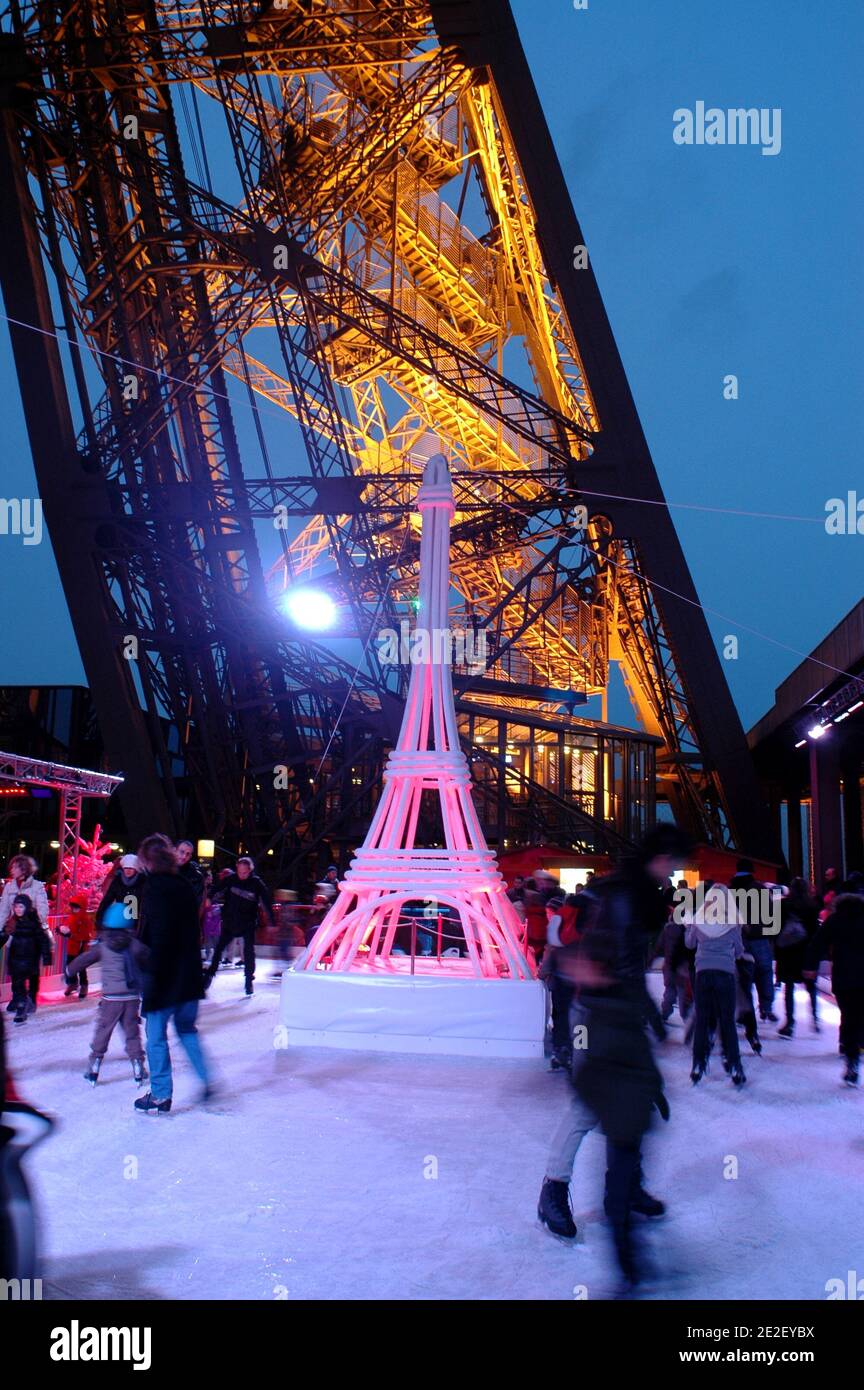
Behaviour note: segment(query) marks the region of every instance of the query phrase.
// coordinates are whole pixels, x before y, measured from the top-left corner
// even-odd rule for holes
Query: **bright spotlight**
[[[337,615],[336,605],[328,594],[321,590],[309,588],[298,588],[287,593],[281,601],[282,610],[297,626],[307,630],[325,630],[333,626]]]
[[[827,728],[819,724],[816,724],[808,730],[808,737],[814,740],[821,739],[827,732]]]

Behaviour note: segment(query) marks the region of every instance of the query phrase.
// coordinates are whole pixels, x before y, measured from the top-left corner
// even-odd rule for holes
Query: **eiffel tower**
[[[488,670],[459,687],[460,703],[551,718],[607,690],[611,662],[619,663],[640,727],[657,742],[657,793],[699,840],[769,857],[775,854],[739,720],[658,480],[507,0],[56,0],[17,0],[0,16],[0,279],[46,521],[111,767],[122,772],[130,835],[160,829],[206,834],[259,856],[283,878],[333,840],[358,844],[369,821],[406,696],[404,674],[377,661],[372,633],[396,625],[416,591],[419,545],[411,505],[419,477],[409,464],[417,440],[434,429],[450,462],[456,500],[451,559],[457,602],[449,622],[487,633]],[[312,581],[323,585],[364,661],[280,618],[281,598]],[[596,788],[583,797],[559,790],[554,802],[573,844],[605,849],[622,842]],[[542,807],[552,793],[526,777],[527,803]],[[500,749],[499,788],[506,801],[512,780]],[[281,465],[305,451],[307,471]]]
[[[504,892],[504,881],[486,844],[471,798],[469,766],[458,735],[448,648],[434,637],[448,633],[450,521],[456,508],[446,462],[433,439],[416,502],[422,521],[418,611],[427,641],[421,650],[427,658],[413,664],[400,735],[384,769],[384,788],[363,846],[357,851],[335,901],[297,968],[315,969],[328,954],[333,971],[360,967],[394,969],[400,962],[393,952],[402,907],[409,901],[427,900],[453,909],[460,921],[471,969],[477,977],[527,979],[534,974],[520,947],[521,928],[515,910]],[[444,848],[420,848],[416,842],[422,798],[429,792],[437,799],[435,818],[443,828]]]

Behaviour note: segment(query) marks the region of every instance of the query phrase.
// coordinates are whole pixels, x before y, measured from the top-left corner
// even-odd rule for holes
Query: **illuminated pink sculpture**
[[[520,944],[522,928],[493,855],[486,844],[471,797],[469,764],[459,744],[450,668],[439,635],[448,632],[450,522],[455,510],[446,459],[438,452],[426,464],[417,502],[422,519],[419,614],[428,635],[423,661],[413,664],[401,732],[384,770],[384,788],[363,846],[356,852],[335,901],[295,969],[313,971],[327,958],[334,973],[354,970],[400,972],[407,967],[406,956],[392,953],[404,903],[428,900],[454,908],[462,925],[469,961],[445,957],[443,962],[416,960],[417,968],[446,973],[467,973],[484,978],[532,979],[534,972]],[[438,793],[445,848],[421,848],[415,841],[423,791]]]

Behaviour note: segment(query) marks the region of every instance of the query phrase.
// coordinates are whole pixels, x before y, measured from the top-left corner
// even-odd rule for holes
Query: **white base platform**
[[[523,981],[352,973],[286,971],[282,977],[279,1027],[276,1032],[276,1046],[313,1046],[386,1052],[501,1057],[543,1057],[546,1010],[544,986],[537,980]]]

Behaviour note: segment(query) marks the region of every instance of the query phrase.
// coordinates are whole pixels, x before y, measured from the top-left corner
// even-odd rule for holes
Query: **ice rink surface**
[[[134,1113],[136,1089],[116,1031],[96,1090],[82,1080],[96,1000],[44,1007],[23,1027],[6,1026],[11,1064],[24,1097],[56,1117],[59,1128],[28,1160],[42,1224],[44,1297],[52,1299],[562,1299],[610,1297],[616,1283],[602,1213],[603,1139],[591,1133],[577,1157],[571,1194],[580,1237],[570,1246],[552,1239],[535,1222],[547,1145],[567,1100],[568,1082],[539,1062],[275,1049],[279,985],[263,961],[253,999],[243,997],[242,970],[222,970],[201,1010],[200,1029],[222,1087],[216,1105],[197,1105],[198,1083],[176,1042],[174,1108],[168,1117]],[[776,1038],[777,1024],[764,1024],[761,1059],[741,1045],[749,1085],[736,1093],[715,1058],[708,1076],[696,1090],[689,1083],[689,1058],[675,1014],[667,1041],[656,1050],[673,1112],[668,1126],[658,1120],[645,1146],[646,1186],[669,1204],[669,1216],[650,1230],[651,1250],[664,1277],[651,1296],[667,1299],[825,1299],[827,1281],[864,1269],[860,1184],[864,1168],[864,1095],[841,1086],[835,1009],[826,1003],[822,1033],[813,1035],[802,992],[795,1040]]]

